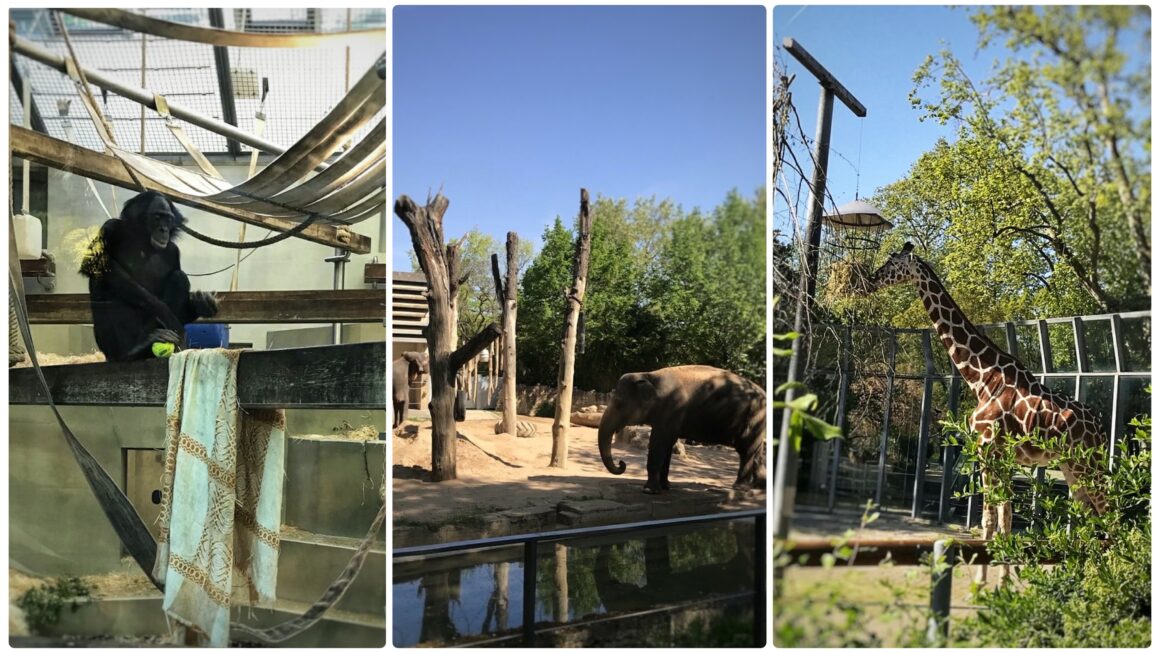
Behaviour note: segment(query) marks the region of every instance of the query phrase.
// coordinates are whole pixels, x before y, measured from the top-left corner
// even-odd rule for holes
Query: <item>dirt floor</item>
[[[597,447],[597,429],[572,425],[569,431],[568,468],[550,468],[552,419],[520,416],[536,425],[538,433],[532,439],[493,434],[499,414],[470,410],[466,421],[458,424],[457,457],[457,480],[430,483],[431,422],[410,422],[393,441],[393,514],[395,547],[545,530],[764,507],[765,492],[732,490],[738,467],[737,452],[725,447],[687,446],[688,459],[673,458],[670,475],[672,490],[660,496],[641,493],[646,477],[646,451],[614,445],[614,456],[627,462],[626,474],[614,477],[602,465]]]

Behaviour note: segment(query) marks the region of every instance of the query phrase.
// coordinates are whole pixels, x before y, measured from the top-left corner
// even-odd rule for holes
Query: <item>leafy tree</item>
[[[882,190],[875,200],[901,214],[915,236],[940,253],[952,292],[961,300],[978,291],[981,302],[1015,313],[1042,315],[1051,312],[1103,312],[1147,306],[1150,281],[1150,214],[1150,114],[1131,108],[1150,105],[1150,65],[1146,56],[1130,58],[1132,45],[1147,52],[1150,19],[1146,7],[1072,6],[982,8],[972,14],[983,47],[1002,39],[1011,52],[985,81],[972,80],[949,50],[927,59],[917,71],[911,101],[926,119],[958,125],[958,139],[952,146],[942,142],[915,164],[907,178]]]
[[[504,273],[505,245],[489,234],[474,228],[464,234],[459,240],[459,267],[461,275],[467,274],[467,280],[460,286],[458,294],[458,338],[462,343],[479,332],[488,324],[499,319],[500,307],[496,300],[491,264],[491,254],[499,254],[502,274]],[[534,250],[532,243],[525,239],[521,239],[518,247],[517,262],[519,269],[523,270],[532,258]],[[409,252],[413,270],[417,272],[421,271],[413,252]]]

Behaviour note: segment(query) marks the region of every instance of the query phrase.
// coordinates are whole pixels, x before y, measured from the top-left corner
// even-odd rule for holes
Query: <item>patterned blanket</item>
[[[165,471],[162,477],[160,527],[155,577],[165,583],[164,611],[180,624],[198,631],[213,646],[228,646],[231,604],[271,607],[275,599],[284,470],[285,414],[280,410],[241,410],[237,403],[236,374],[239,350],[212,349],[184,351],[169,358]]]

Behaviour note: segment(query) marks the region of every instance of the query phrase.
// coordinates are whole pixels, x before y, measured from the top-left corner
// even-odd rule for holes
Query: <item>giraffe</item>
[[[1090,454],[1059,466],[1075,497],[1100,514],[1105,511],[1105,499],[1094,482],[1104,471],[1100,454],[1106,452],[1108,439],[1101,429],[1094,411],[1079,402],[1046,387],[1014,356],[1003,351],[968,320],[929,264],[913,253],[913,245],[908,242],[855,290],[857,294],[867,295],[885,287],[905,282],[914,283],[937,334],[963,379],[977,397],[978,405],[967,422],[971,430],[979,434],[980,444],[1003,447],[1002,434],[1029,434],[1037,429],[1044,436],[1061,439],[1065,446],[1090,450]],[[1011,507],[1009,500],[997,506],[984,503],[983,539],[991,540],[997,527],[1003,534],[1011,531]],[[1061,453],[1022,443],[1015,450],[1017,462],[1022,465],[1044,465],[1059,458]],[[985,490],[996,481],[984,471],[982,482]],[[983,565],[978,577],[985,582],[987,568]],[[1001,577],[1009,575],[1008,566],[1002,566]]]

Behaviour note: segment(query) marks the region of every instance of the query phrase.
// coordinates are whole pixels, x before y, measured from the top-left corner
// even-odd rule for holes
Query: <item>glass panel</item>
[[[1151,325],[1149,316],[1139,318],[1124,318],[1121,323],[1122,327],[1120,337],[1123,344],[1124,356],[1124,371],[1139,372],[1151,371],[1151,346],[1150,329]]]
[[[896,380],[891,405],[891,416],[886,449],[887,453],[882,505],[886,507],[907,510],[911,509],[917,462],[923,383],[915,380]]]
[[[1112,412],[1113,376],[1086,376],[1081,378],[1080,385],[1080,401],[1096,412],[1103,432],[1106,433],[1110,432]]]
[[[1120,394],[1119,398],[1121,419],[1121,428],[1120,432],[1125,440],[1131,444],[1136,429],[1129,425],[1133,418],[1142,415],[1151,413],[1151,395],[1146,392],[1147,387],[1151,384],[1151,379],[1146,377],[1122,377],[1120,384]]]
[[[922,333],[901,332],[897,334],[898,344],[896,359],[896,373],[908,375],[924,375],[926,370],[924,357],[922,349]]]
[[[1053,323],[1047,325],[1048,337],[1051,349],[1054,372],[1069,372],[1078,371],[1075,353],[1074,329],[1071,323]]]
[[[858,375],[883,374],[887,373],[887,364],[889,352],[889,332],[879,329],[866,329],[864,330],[855,330],[852,335],[853,359]]]
[[[560,544],[541,544],[536,573],[536,624],[568,625],[596,616],[615,616],[715,597],[751,593],[754,589],[755,568],[753,559],[754,525],[752,521],[732,521],[700,527],[677,527],[618,542],[586,540]],[[461,553],[462,567],[449,558],[395,564],[393,583],[393,642],[396,647],[477,643],[519,633],[522,626],[524,573],[521,548]],[[655,646],[674,646],[677,642],[651,631],[643,633],[631,619],[617,623],[613,646],[646,641]]]
[[[1017,325],[1015,329],[1018,352],[1017,357],[1028,369],[1035,373],[1043,373],[1042,357],[1038,334],[1038,327],[1034,325]]]
[[[980,328],[986,336],[994,342],[999,348],[1001,350],[1009,353],[1007,343],[1005,329],[1001,325],[997,326],[985,326]]]
[[[1075,398],[1075,391],[1076,377],[1068,376],[1062,377],[1049,377],[1045,380],[1042,380],[1043,384],[1055,392],[1061,393],[1070,398]]]
[[[1112,335],[1112,327],[1110,319],[1084,320],[1083,325],[1085,349],[1085,363],[1087,367],[1086,371],[1095,372],[1116,372]]]

